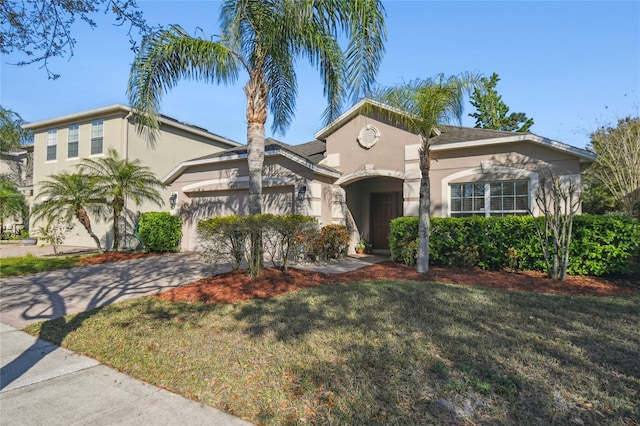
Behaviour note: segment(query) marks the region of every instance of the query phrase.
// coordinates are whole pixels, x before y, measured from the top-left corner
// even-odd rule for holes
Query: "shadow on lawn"
[[[100,308],[116,302],[158,292],[165,289],[187,283],[195,278],[208,275],[213,272],[211,268],[199,262],[189,261],[184,254],[170,254],[166,255],[91,266],[86,266],[16,277],[3,280],[2,297],[2,310],[19,311],[20,321],[33,323],[39,321],[48,321],[42,324],[39,335],[43,339],[60,346],[67,335],[82,326],[83,322],[98,312]],[[53,346],[44,348],[42,341],[37,341],[18,357],[0,369],[0,391],[25,373],[46,356],[58,348]],[[78,312],[84,312],[67,322],[66,315]]]
[[[311,356],[308,362],[291,372],[302,383],[313,383],[312,389],[323,389],[325,394],[342,395],[342,405],[318,404],[324,411],[319,418],[346,419],[357,422],[418,423],[476,421],[500,424],[569,423],[578,418],[585,423],[624,422],[640,417],[640,409],[633,402],[640,391],[640,367],[637,355],[640,350],[640,308],[637,298],[575,298],[428,284],[379,282],[370,284],[328,285],[310,289],[304,298],[293,295],[246,304],[235,317],[248,323],[245,333],[257,338],[270,331],[281,341],[304,346],[320,332],[337,336],[336,359],[326,360]]]

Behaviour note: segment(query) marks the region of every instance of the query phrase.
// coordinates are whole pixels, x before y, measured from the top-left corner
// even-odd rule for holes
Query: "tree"
[[[139,113],[136,118],[139,130],[153,138],[158,128],[158,113],[162,95],[174,86],[182,78],[228,83],[234,82],[242,69],[249,77],[244,89],[247,100],[247,134],[249,177],[249,214],[262,213],[262,169],[264,153],[264,127],[269,109],[273,115],[273,130],[284,132],[289,125],[294,113],[297,85],[294,63],[298,57],[305,57],[320,70],[329,104],[324,116],[329,120],[336,118],[347,86],[351,88],[353,93],[362,93],[372,83],[382,56],[385,33],[382,2],[375,0],[280,0],[276,1],[226,0],[222,6],[220,18],[223,33],[219,41],[192,37],[178,26],[158,32],[144,43],[132,66],[128,90],[130,102]],[[337,40],[344,31],[350,38],[346,51],[342,51]]]
[[[121,237],[120,226],[121,217],[126,208],[126,200],[132,200],[136,206],[148,200],[162,207],[163,201],[158,189],[165,187],[149,168],[141,165],[139,160],[129,161],[121,158],[115,149],[110,148],[105,156],[96,160],[90,159],[84,159],[79,166],[79,170],[91,178],[94,190],[105,198],[106,203],[111,209],[111,216],[114,235],[113,250],[117,251],[120,246]]]
[[[91,16],[101,12],[114,14],[117,25],[129,24],[128,34],[133,49],[137,48],[132,33],[135,28],[143,36],[152,32],[153,28],[147,25],[135,0],[85,0],[63,1],[31,0],[2,0],[0,4],[0,54],[10,54],[16,51],[26,55],[27,59],[19,62],[18,65],[42,63],[50,78],[54,79],[60,77],[48,69],[48,60],[54,57],[73,56],[73,50],[76,42],[71,33],[72,26],[78,18],[93,28],[97,26]]]
[[[497,73],[493,73],[488,80],[486,77],[481,78],[480,85],[473,90],[470,101],[477,111],[468,115],[477,119],[474,127],[507,131],[528,132],[530,128],[534,123],[533,119],[529,118],[523,113],[512,113],[508,115],[509,109],[495,89],[497,83],[500,79]]]
[[[21,116],[10,109],[0,106],[0,151],[7,152],[20,150],[25,145],[29,145],[33,143],[33,136],[32,132],[22,128],[22,125],[25,123]]]
[[[107,199],[96,189],[93,178],[85,175],[64,172],[54,175],[50,176],[48,180],[41,182],[40,191],[36,197],[36,204],[32,211],[34,221],[45,219],[50,223],[59,219],[64,223],[70,222],[75,217],[95,242],[99,253],[103,252],[100,241],[93,231],[89,213],[103,218]]]
[[[597,154],[597,159],[585,173],[586,187],[590,198],[596,196],[595,192],[599,188],[603,188],[613,196],[614,200],[624,212],[630,215],[640,214],[637,210],[640,199],[640,117],[627,117],[618,120],[616,127],[603,126],[590,135],[591,143],[587,148]]]
[[[343,100],[349,93],[354,97],[368,90],[374,79],[383,54],[386,35],[383,7],[380,0],[225,0],[222,5],[220,19],[222,30],[220,39],[215,41],[191,36],[178,26],[158,32],[145,41],[132,66],[128,88],[129,100],[137,114],[138,130],[147,134],[152,141],[159,125],[158,113],[162,95],[184,78],[224,84],[235,82],[240,72],[244,71],[249,76],[244,91],[247,98],[247,135],[249,179],[249,214],[262,213],[262,172],[264,157],[265,126],[268,110],[273,114],[273,131],[284,132],[292,120],[298,88],[294,64],[298,58],[306,58],[319,69],[328,103],[324,116],[327,123],[337,117]],[[349,45],[343,50],[338,41],[346,37]],[[253,257],[261,256],[261,252],[252,254]]]
[[[569,255],[572,233],[573,218],[578,213],[581,203],[581,196],[578,183],[570,179],[563,181],[560,176],[550,172],[541,173],[538,189],[535,194],[535,201],[544,217],[544,223],[535,222],[537,235],[541,244],[549,278],[565,281],[569,260]]]
[[[464,96],[474,88],[478,80],[478,76],[471,74],[464,74],[446,77],[441,74],[432,78],[415,80],[408,83],[377,90],[370,97],[392,108],[376,108],[389,119],[405,126],[410,130],[415,132],[421,137],[421,145],[419,151],[421,176],[419,203],[419,215],[417,271],[422,273],[428,271],[429,265],[430,201],[430,164],[431,160],[430,147],[433,141],[441,132],[437,125],[454,121],[461,122]]]
[[[5,175],[0,175],[0,230],[4,230],[4,218],[12,218],[24,215],[26,207],[23,195],[12,181]]]

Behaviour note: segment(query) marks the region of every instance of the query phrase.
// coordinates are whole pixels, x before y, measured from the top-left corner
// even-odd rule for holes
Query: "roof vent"
[[[360,132],[357,139],[359,144],[366,149],[370,149],[374,145],[375,145],[378,140],[381,136],[377,128],[371,125],[365,125]]]

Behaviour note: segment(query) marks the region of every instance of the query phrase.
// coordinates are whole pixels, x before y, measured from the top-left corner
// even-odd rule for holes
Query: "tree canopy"
[[[616,126],[602,126],[590,135],[590,145],[586,148],[597,154],[597,159],[587,170],[584,175],[589,206],[594,207],[600,205],[610,208],[617,208],[630,215],[640,215],[640,116],[633,117],[629,116],[618,121]],[[614,200],[609,200],[611,195]]]
[[[72,1],[34,0],[2,0],[0,4],[0,53],[9,54],[15,51],[20,52],[27,57],[17,65],[40,63],[47,72],[49,77],[54,79],[60,76],[50,70],[48,66],[49,59],[55,57],[73,56],[73,52],[76,41],[72,34],[72,26],[78,20],[83,21],[94,29],[98,24],[91,18],[98,13],[112,13],[115,17],[116,25],[128,25],[128,32],[133,49],[137,48],[132,32],[136,30],[143,35],[152,32],[152,27],[148,26],[135,0],[76,0]]]
[[[25,122],[20,115],[10,109],[0,105],[0,151],[7,152],[20,150],[23,146],[33,144],[33,136],[32,132],[22,128],[22,126]]]
[[[488,80],[486,77],[481,78],[479,86],[475,88],[471,96],[470,103],[476,108],[476,112],[468,115],[476,119],[475,128],[481,128],[492,129],[505,131],[528,132],[534,122],[532,118],[527,118],[525,113],[513,113],[509,114],[509,107],[502,100],[502,96],[499,96],[495,88],[500,79],[497,73],[493,73]]]

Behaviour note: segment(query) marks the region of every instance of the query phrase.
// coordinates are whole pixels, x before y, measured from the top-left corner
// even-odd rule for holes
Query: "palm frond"
[[[178,25],[158,32],[144,42],[132,65],[127,92],[130,104],[134,107],[134,112],[138,132],[145,134],[151,141],[155,140],[159,126],[158,115],[163,95],[169,91],[182,79],[200,80],[216,83],[229,83],[237,80],[238,68],[237,54],[223,43],[192,37]]]

